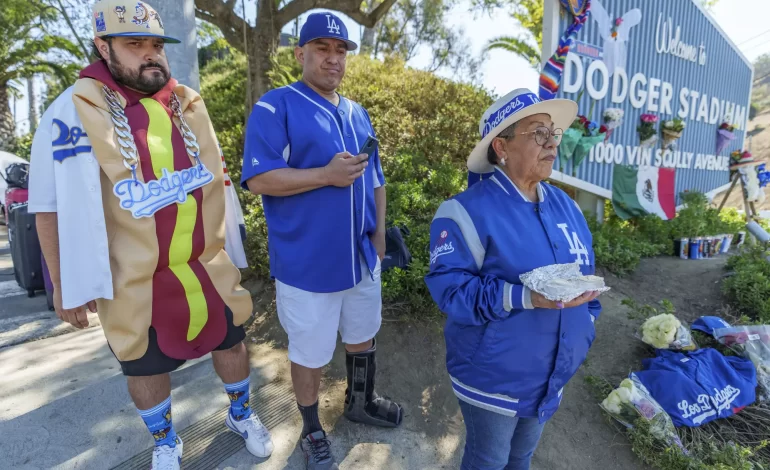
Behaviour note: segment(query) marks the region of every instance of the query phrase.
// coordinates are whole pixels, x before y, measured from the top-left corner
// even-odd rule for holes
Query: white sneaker
[[[230,430],[239,434],[244,438],[247,450],[256,457],[263,458],[269,457],[272,453],[274,448],[270,433],[267,429],[261,422],[254,411],[250,417],[237,422],[228,412],[226,420],[226,425]]]
[[[177,444],[176,447],[165,446],[156,446],[153,452],[151,470],[179,470],[181,463],[183,451],[183,444],[181,439],[178,436],[176,440]]]

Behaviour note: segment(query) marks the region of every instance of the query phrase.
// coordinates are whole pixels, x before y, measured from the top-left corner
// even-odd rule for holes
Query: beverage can
[[[679,251],[679,255],[680,259],[688,259],[689,249],[689,239],[687,238],[681,238],[679,247],[680,247]]]

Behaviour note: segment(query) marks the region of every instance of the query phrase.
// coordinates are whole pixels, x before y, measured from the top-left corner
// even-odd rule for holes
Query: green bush
[[[729,303],[741,313],[751,318],[765,323],[770,322],[770,262],[766,261],[767,251],[760,246],[746,247],[741,253],[730,258],[726,267],[735,273],[723,282],[722,289]]]
[[[596,259],[596,265],[603,267],[618,275],[626,274],[636,269],[642,257],[656,256],[669,251],[669,243],[660,243],[661,237],[657,236],[648,237],[633,221],[624,221],[612,214],[610,214],[601,225],[595,221],[593,217],[586,217],[593,237],[593,247]],[[643,219],[648,231],[652,230],[656,223],[650,218]]]
[[[387,182],[388,211],[387,220],[393,224],[406,225],[412,233],[405,240],[413,256],[413,262],[408,270],[392,270],[383,274],[383,298],[388,308],[423,316],[437,311],[423,280],[428,268],[429,254],[430,222],[441,202],[465,189],[467,175],[465,160],[478,139],[478,120],[493,98],[481,89],[443,79],[430,73],[409,68],[402,62],[394,60],[383,62],[363,56],[350,56],[346,76],[340,91],[343,95],[362,104],[369,112],[380,141],[381,159]],[[242,55],[234,53],[227,58],[210,62],[201,71],[202,93],[224,152],[230,175],[235,183],[240,181],[243,145],[245,61]],[[260,199],[240,190],[248,234],[247,255],[251,268],[263,278],[269,275],[266,226]],[[273,59],[276,67],[271,79],[276,87],[293,82],[301,74],[289,48],[280,50]]]

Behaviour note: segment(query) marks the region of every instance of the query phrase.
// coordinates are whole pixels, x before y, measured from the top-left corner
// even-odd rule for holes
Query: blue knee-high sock
[[[225,390],[231,402],[230,413],[233,419],[240,421],[251,416],[252,412],[249,403],[249,398],[250,378],[247,377],[246,379],[240,382],[232,384],[225,384]]]
[[[171,409],[171,396],[158,405],[148,410],[137,410],[144,421],[148,429],[154,438],[156,446],[165,446],[176,447],[177,442],[177,435],[173,427]]]

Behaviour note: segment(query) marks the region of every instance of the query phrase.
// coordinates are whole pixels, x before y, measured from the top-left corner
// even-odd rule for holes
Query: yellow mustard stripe
[[[184,288],[190,311],[190,322],[187,334],[187,341],[195,339],[207,323],[208,315],[208,309],[206,299],[200,282],[188,263],[191,257],[193,233],[197,218],[197,201],[192,197],[188,197],[185,203],[178,204],[177,218],[169,250],[169,268],[180,281]],[[159,103],[152,99],[142,99],[141,103],[147,111],[149,118],[147,141],[155,175],[160,179],[164,167],[169,173],[174,171],[173,148],[171,138],[173,124],[166,111]]]

